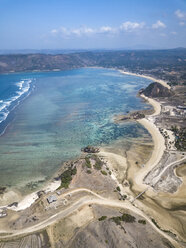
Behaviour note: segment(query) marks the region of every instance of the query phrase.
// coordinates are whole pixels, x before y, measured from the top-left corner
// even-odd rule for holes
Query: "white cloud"
[[[177,35],[177,32],[173,31],[169,33],[173,34],[171,35]]]
[[[73,29],[69,32],[78,36],[85,35],[83,34],[87,35],[95,33],[95,30],[91,28],[84,27],[77,29]]]
[[[180,22],[179,23],[180,26],[184,26],[185,24],[186,23],[182,21]]]
[[[83,27],[82,27],[75,29],[68,29],[65,27],[61,27],[58,29],[54,29],[50,32],[53,34],[61,34],[65,36],[69,36],[74,35],[76,36],[87,35],[95,33],[95,30],[91,28]]]
[[[163,22],[162,23],[159,19],[156,23],[152,24],[152,28],[155,29],[162,28],[166,28],[166,26]]]
[[[51,30],[51,34],[56,35],[56,34],[66,36],[66,37],[73,36],[81,36],[86,35],[101,34],[112,35],[118,33],[120,33],[124,31],[126,32],[130,32],[143,28],[145,25],[144,21],[140,23],[127,21],[127,22],[122,23],[121,25],[117,27],[103,26],[96,28],[92,28],[84,26],[85,27],[76,28],[72,28],[60,27],[59,29],[55,29]]]
[[[178,10],[175,11],[175,16],[176,14],[177,18],[182,19],[180,20],[186,19],[186,13],[185,13],[178,9]]]
[[[58,33],[58,30],[54,29],[50,31],[52,32],[50,33],[54,34]]]
[[[109,26],[103,26],[99,28],[98,31],[100,33],[113,33],[117,32],[117,29],[113,28]]]
[[[181,9],[180,11],[179,9],[175,11],[175,13],[176,17],[180,20],[179,24],[180,26],[184,26],[186,24],[185,20],[186,22],[186,13],[181,11]]]
[[[145,25],[145,23],[143,22],[140,23],[127,21],[127,22],[122,23],[120,27],[120,30],[122,30],[130,32],[134,30],[140,29],[144,27]]]

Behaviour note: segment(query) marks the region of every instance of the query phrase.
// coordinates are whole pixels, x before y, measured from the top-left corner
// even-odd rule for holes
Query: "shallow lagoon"
[[[120,139],[128,140],[141,137],[150,137],[146,130],[138,124],[134,123],[127,123],[120,125],[113,123],[113,116],[116,114],[125,113],[132,110],[148,108],[151,107],[143,102],[140,98],[136,97],[138,90],[148,85],[151,81],[147,79],[134,76],[124,75],[115,70],[92,68],[81,69],[61,72],[54,72],[21,74],[14,74],[17,80],[31,78],[34,85],[34,91],[13,111],[11,121],[4,135],[0,137],[0,186],[4,186],[12,188],[16,188],[24,194],[33,190],[37,187],[41,187],[60,167],[63,161],[75,158],[80,155],[80,149],[87,145],[95,145],[104,146],[112,144]],[[5,75],[7,80],[11,79],[14,75]]]

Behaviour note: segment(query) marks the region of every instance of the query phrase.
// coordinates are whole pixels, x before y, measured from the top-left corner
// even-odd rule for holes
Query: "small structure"
[[[48,197],[47,200],[50,205],[51,203],[57,201],[57,199],[56,195],[52,195]]]
[[[177,108],[182,110],[186,110],[186,106],[182,106],[180,105],[178,106],[177,107]]]

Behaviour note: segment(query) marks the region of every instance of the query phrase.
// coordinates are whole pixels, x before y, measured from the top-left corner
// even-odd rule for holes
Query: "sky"
[[[186,0],[0,0],[0,49],[146,49],[158,49],[167,48],[186,47]]]

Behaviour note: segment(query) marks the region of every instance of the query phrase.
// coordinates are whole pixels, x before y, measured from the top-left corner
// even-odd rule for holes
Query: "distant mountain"
[[[13,54],[68,54],[78,52],[84,52],[88,50],[78,49],[80,50],[70,49],[15,49],[11,50],[5,49],[7,50],[0,50],[0,53],[1,55],[6,54],[4,55]]]
[[[176,49],[154,50],[90,50],[92,51],[80,50],[22,50],[22,54],[8,54],[0,55],[0,73],[18,72],[39,71],[66,70],[84,67],[93,67],[95,66],[109,68],[114,68],[142,74],[146,74],[168,81],[171,85],[182,84],[186,85],[186,48],[178,48]],[[26,53],[29,51],[29,54]]]
[[[123,48],[113,49],[90,49],[0,49],[0,55],[22,54],[54,54],[52,55],[59,54],[69,54],[74,53],[91,52],[104,52],[123,51],[131,51],[144,50],[142,51],[149,50],[186,50],[186,48],[181,47],[170,49],[157,49],[154,47],[147,45],[137,45],[135,46],[127,47]]]
[[[14,49],[11,50],[7,49],[1,49],[0,51],[0,55],[4,55],[21,54],[51,54],[55,55],[60,54],[68,54],[75,53],[90,52],[90,51],[97,52],[103,51],[105,52],[110,51],[112,50],[104,49],[71,49],[16,49],[18,50]]]

